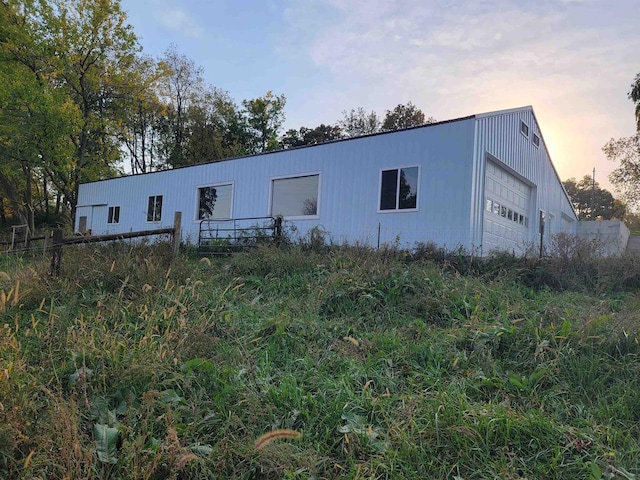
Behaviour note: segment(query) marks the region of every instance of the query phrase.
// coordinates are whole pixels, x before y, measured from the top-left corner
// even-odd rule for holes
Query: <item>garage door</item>
[[[531,192],[530,186],[494,162],[487,161],[485,184],[485,200],[483,238],[483,253],[487,254],[493,250],[504,250],[521,254],[527,246],[529,239],[529,211]]]

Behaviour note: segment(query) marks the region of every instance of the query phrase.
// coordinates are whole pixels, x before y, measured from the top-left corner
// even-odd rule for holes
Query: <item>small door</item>
[[[79,233],[83,234],[86,233],[87,227],[87,216],[80,216],[79,219],[79,228],[78,226]]]

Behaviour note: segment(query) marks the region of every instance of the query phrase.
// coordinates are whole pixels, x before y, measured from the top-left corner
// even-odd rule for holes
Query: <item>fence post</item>
[[[172,238],[171,253],[172,259],[174,259],[178,256],[181,238],[181,212],[177,210],[174,214],[174,224],[173,228],[174,230]]]
[[[59,276],[61,267],[61,263],[63,240],[63,229],[55,229],[53,235],[52,255],[51,259],[50,268],[50,275],[55,276]]]
[[[278,241],[280,240],[282,236],[283,231],[282,233],[283,218],[281,215],[277,215],[274,219],[274,236]]]

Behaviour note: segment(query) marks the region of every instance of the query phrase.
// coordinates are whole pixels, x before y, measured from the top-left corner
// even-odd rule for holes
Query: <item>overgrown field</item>
[[[169,265],[161,247],[66,248],[61,278],[49,278],[47,261],[1,257],[0,271],[0,478],[80,479],[321,478],[565,479],[634,478],[640,475],[640,297],[636,289],[640,268],[615,275],[617,267],[579,263],[549,264],[496,258],[484,264],[391,251],[374,252],[363,248],[264,248],[227,258],[200,259],[189,254]],[[616,259],[628,268],[638,262]]]

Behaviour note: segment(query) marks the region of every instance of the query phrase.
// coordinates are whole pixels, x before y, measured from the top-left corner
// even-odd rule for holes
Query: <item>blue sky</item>
[[[472,114],[529,105],[533,105],[553,161],[562,179],[590,174],[596,167],[596,180],[609,189],[607,175],[616,165],[606,160],[600,148],[611,138],[634,134],[634,107],[627,95],[640,66],[639,0],[211,0],[121,0],[145,53],[159,58],[171,44],[203,68],[206,82],[229,92],[237,102],[263,95],[269,90],[287,96],[285,128],[314,127],[321,123],[335,123],[346,109],[361,107],[381,114],[400,103],[413,102],[429,116],[444,120]]]

